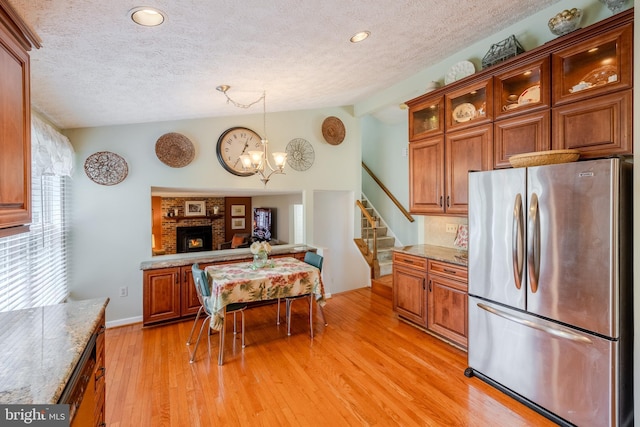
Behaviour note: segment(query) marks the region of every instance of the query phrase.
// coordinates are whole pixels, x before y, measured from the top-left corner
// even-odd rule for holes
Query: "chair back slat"
[[[211,295],[210,289],[206,272],[198,267],[200,266],[196,263],[192,265],[192,273],[194,281],[198,294],[204,297],[207,297]]]
[[[322,256],[314,252],[305,252],[305,255],[304,262],[308,264],[312,265],[319,269],[321,272],[322,270],[323,260]]]

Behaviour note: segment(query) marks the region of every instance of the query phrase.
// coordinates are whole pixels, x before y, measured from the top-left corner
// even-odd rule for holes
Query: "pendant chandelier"
[[[284,168],[286,164],[287,153],[283,152],[276,152],[272,153],[275,166],[274,168],[269,161],[268,152],[268,143],[266,127],[266,91],[254,102],[247,104],[241,104],[231,99],[227,93],[230,88],[228,85],[219,85],[216,89],[224,94],[227,99],[227,103],[230,103],[239,108],[249,108],[262,100],[263,106],[263,136],[261,140],[262,146],[262,150],[258,151],[250,151],[246,154],[241,155],[240,158],[244,170],[257,174],[265,186],[268,182],[273,174],[284,174]]]

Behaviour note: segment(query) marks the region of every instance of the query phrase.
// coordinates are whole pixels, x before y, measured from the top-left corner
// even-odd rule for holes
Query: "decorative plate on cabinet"
[[[90,155],[86,160],[84,164],[85,172],[90,179],[96,183],[102,185],[114,185],[123,181],[128,176],[128,165],[124,158],[115,153],[107,151],[102,151]]]
[[[447,74],[445,76],[445,84],[449,84],[466,77],[471,75],[475,73],[475,68],[473,64],[469,61],[460,61],[451,67]]]
[[[540,102],[540,85],[538,84],[528,88],[519,96],[518,101],[518,105],[522,105],[530,103],[536,103]]]
[[[453,118],[455,122],[459,123],[466,122],[474,118],[476,114],[476,109],[473,104],[469,103],[464,103],[457,106],[453,111]]]
[[[300,138],[295,138],[289,142],[286,148],[287,158],[287,162],[294,170],[301,171],[305,171],[311,167],[315,159],[315,153],[312,146],[307,140]]]

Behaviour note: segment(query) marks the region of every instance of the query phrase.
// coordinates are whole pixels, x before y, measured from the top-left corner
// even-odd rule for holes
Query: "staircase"
[[[385,224],[381,224],[380,216],[363,195],[361,201],[370,215],[378,220],[377,232],[378,250],[378,263],[380,267],[380,272],[379,277],[387,276],[392,273],[393,249],[396,243],[396,239],[393,235],[389,235],[389,230]],[[363,213],[361,216],[361,236],[369,247],[369,250],[373,250],[373,231]]]

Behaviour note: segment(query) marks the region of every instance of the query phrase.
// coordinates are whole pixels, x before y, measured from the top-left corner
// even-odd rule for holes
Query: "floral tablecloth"
[[[293,258],[273,258],[268,261],[265,267],[253,269],[252,262],[217,265],[205,267],[211,289],[211,296],[206,302],[216,315],[211,324],[212,329],[220,330],[224,323],[224,310],[227,305],[234,303],[268,300],[312,293],[320,305],[324,307],[324,287],[321,277],[320,270],[313,266]]]

